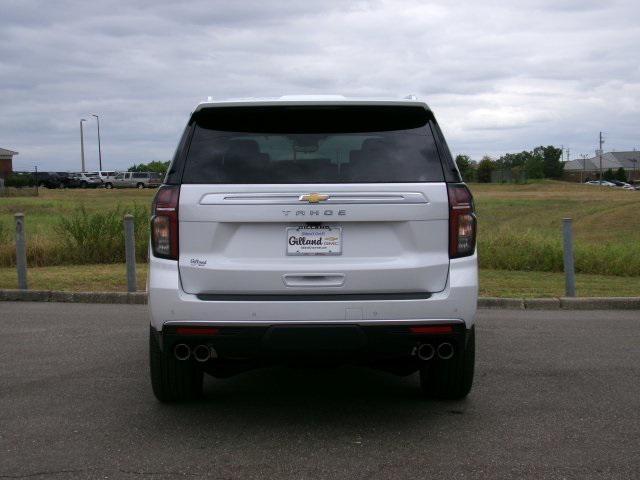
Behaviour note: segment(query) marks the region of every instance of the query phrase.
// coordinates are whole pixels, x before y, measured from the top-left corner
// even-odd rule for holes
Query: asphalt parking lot
[[[477,334],[478,356],[475,387],[467,400],[455,402],[426,401],[419,396],[416,376],[402,378],[354,367],[322,370],[264,369],[224,380],[206,381],[205,399],[196,403],[166,406],[157,402],[149,389],[147,361],[147,323],[146,306],[61,304],[2,302],[0,310],[0,478],[298,478],[640,478],[640,312],[514,311],[480,311]]]

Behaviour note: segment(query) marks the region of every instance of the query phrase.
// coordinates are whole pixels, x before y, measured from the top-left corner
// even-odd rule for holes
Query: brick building
[[[17,152],[2,148],[0,148],[0,178],[4,178],[13,171],[13,167],[12,162],[13,157],[19,153]]]

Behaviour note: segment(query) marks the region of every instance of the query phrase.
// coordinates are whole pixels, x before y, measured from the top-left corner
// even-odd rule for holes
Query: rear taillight
[[[410,328],[411,333],[416,334],[448,334],[453,333],[453,327],[450,325],[433,325],[431,326],[414,326]]]
[[[467,186],[463,184],[448,184],[449,212],[450,220],[449,243],[449,250],[450,258],[457,258],[471,255],[475,252],[476,236],[476,216],[474,210],[473,198]]]
[[[152,249],[154,256],[162,258],[178,260],[179,247],[178,236],[178,212],[179,186],[169,185],[159,187],[152,205],[151,234]]]

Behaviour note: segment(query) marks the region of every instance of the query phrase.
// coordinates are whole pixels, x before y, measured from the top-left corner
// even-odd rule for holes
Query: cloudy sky
[[[79,169],[79,119],[86,116],[85,143],[88,168],[97,168],[97,137],[93,113],[100,114],[104,165],[109,168],[123,168],[138,162],[170,158],[192,107],[206,97],[229,98],[294,94],[337,93],[353,96],[402,97],[412,92],[432,106],[454,153],[468,153],[474,158],[550,144],[569,146],[572,158],[596,149],[598,131],[605,131],[607,149],[625,150],[640,147],[640,3],[636,0],[409,1],[198,1],[130,0],[124,1],[0,0],[0,147],[19,151],[14,169]]]

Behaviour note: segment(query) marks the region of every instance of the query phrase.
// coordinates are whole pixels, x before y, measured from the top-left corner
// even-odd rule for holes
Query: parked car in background
[[[38,187],[45,188],[64,188],[64,182],[62,178],[55,172],[35,172],[33,175],[36,183]]]
[[[105,181],[105,188],[109,189],[112,188],[136,188],[140,189],[145,188],[157,188],[162,182],[162,175],[154,172],[121,172],[116,175],[113,180]]]
[[[97,174],[105,184],[108,182],[112,181],[119,172],[117,171],[98,171]]]
[[[80,187],[80,181],[75,174],[68,172],[54,172],[57,174],[63,185],[64,186],[60,188],[76,188]]]
[[[610,180],[610,182],[614,184],[614,186],[628,190],[635,190],[635,188],[631,185],[629,183],[617,180]]]
[[[593,181],[589,181],[585,182],[585,184],[590,185],[604,186],[611,187],[617,186],[613,183],[609,181],[605,180],[599,181],[601,180],[591,180]]]
[[[99,187],[103,185],[103,183],[97,172],[76,172],[72,174],[79,183],[80,188],[95,188]]]

